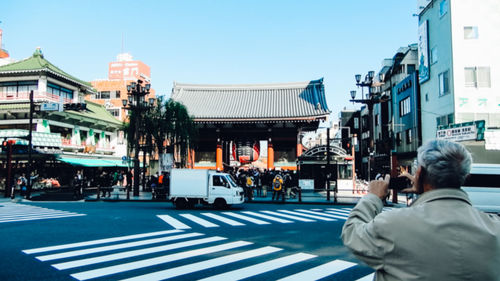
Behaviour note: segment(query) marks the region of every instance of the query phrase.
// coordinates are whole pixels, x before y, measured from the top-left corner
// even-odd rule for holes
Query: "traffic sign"
[[[40,111],[58,111],[59,109],[59,104],[57,103],[42,103],[40,107]]]

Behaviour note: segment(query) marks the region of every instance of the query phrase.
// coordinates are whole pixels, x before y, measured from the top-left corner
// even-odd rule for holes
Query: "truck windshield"
[[[232,175],[228,175],[227,178],[230,183],[232,187],[237,187],[237,184],[234,182],[236,182]]]

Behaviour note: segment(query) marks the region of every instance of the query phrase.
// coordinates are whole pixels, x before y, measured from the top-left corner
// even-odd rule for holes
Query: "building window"
[[[425,96],[425,101],[428,102],[429,100],[428,93],[426,93]]]
[[[407,129],[409,130],[406,130],[406,143],[410,144],[411,142],[412,144],[412,136],[411,129]]]
[[[379,114],[376,114],[375,117],[375,126],[378,126],[379,124]]]
[[[102,92],[98,92],[96,96],[96,99],[110,99],[111,96],[110,91],[100,91]]]
[[[450,124],[454,124],[454,115],[452,112],[451,114],[440,116],[436,118],[437,127],[438,126],[446,126]]]
[[[48,84],[47,82],[47,92],[53,95],[59,96],[68,99],[73,99],[73,91],[64,87],[54,84],[49,82]]]
[[[443,96],[449,93],[449,72],[448,70],[439,74],[439,96]]]
[[[354,118],[354,129],[359,129],[359,118],[355,117],[357,118]]]
[[[465,67],[464,69],[465,81],[465,87],[487,88],[491,88],[490,67]]]
[[[434,64],[438,62],[438,51],[437,47],[435,47],[431,49],[430,59],[430,63],[433,64]]]
[[[26,94],[30,92],[31,90],[35,91],[38,90],[38,81],[34,80],[36,81],[27,81],[5,82],[1,82],[0,85],[0,93],[4,95],[4,96],[13,97],[18,95],[19,94]]]
[[[464,39],[468,40],[471,39],[478,39],[478,27],[476,26],[464,26]]]
[[[118,108],[109,108],[106,110],[112,114],[110,115],[113,115],[115,117],[119,117],[120,111],[120,109]]]
[[[448,9],[448,0],[442,0],[439,5],[439,16],[442,17],[447,13]]]
[[[415,64],[408,64],[407,67],[407,74],[411,74],[415,72],[416,68]]]
[[[399,116],[401,117],[406,115],[410,113],[411,111],[411,102],[410,97],[407,97],[399,102],[399,106],[400,112]]]

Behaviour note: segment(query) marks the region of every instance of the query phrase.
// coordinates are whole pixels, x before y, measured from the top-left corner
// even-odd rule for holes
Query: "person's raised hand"
[[[383,180],[376,180],[370,181],[368,188],[369,192],[370,193],[374,194],[382,200],[386,198],[389,192],[388,189],[390,176],[388,175],[387,174]]]

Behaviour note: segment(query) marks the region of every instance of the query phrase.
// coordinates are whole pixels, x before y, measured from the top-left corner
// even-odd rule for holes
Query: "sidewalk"
[[[334,191],[330,191],[330,200],[327,200],[327,191],[321,191],[316,192],[312,191],[303,191],[299,202],[299,194],[296,194],[295,197],[288,198],[285,192],[285,200],[272,200],[272,191],[267,191],[266,196],[257,196],[257,192],[254,192],[253,200],[244,202],[247,203],[286,204],[313,204],[336,205],[355,205],[367,192],[338,191],[336,201]],[[165,202],[168,200],[153,200],[151,191],[140,191],[138,196],[133,196],[133,192],[129,192],[129,199],[127,199],[127,193],[122,189],[118,188],[114,188],[110,195],[108,194],[97,199],[96,188],[90,188],[91,193],[87,188],[84,195],[74,199],[72,191],[65,190],[45,192],[43,191],[32,194],[32,201],[78,201],[93,202],[98,201],[117,202],[121,201],[140,202]],[[387,202],[391,205],[401,207],[406,207],[406,196],[402,194],[398,194],[398,203]],[[16,194],[16,198],[12,200],[9,198],[0,197],[0,202],[22,201],[26,200]]]
[[[260,203],[273,203],[278,204],[282,203],[295,204],[313,204],[346,205],[355,205],[367,192],[354,193],[351,191],[338,191],[336,201],[335,203],[335,196],[333,191],[330,191],[330,200],[327,200],[328,196],[326,191],[312,192],[314,191],[302,192],[301,201],[299,201],[299,193],[295,197],[287,198],[286,194],[284,202],[280,196],[280,200],[272,200],[272,191],[268,191],[265,197],[263,196],[258,196],[254,192],[254,199],[249,202]],[[398,203],[393,205],[402,207],[406,206],[406,196],[399,193],[398,198]],[[388,202],[390,204],[394,204],[389,202]]]

